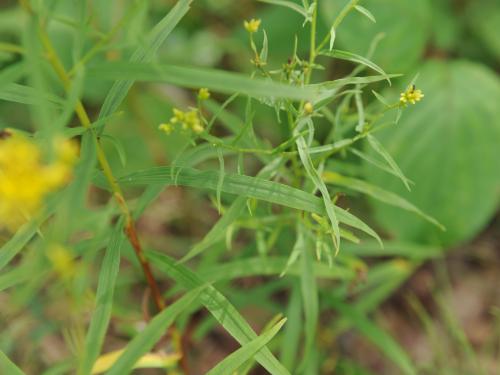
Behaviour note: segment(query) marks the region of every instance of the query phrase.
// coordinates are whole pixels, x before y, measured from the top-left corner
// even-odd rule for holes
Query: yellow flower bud
[[[208,89],[206,88],[200,88],[198,94],[198,99],[201,100],[206,100],[210,98],[210,93]]]
[[[261,23],[261,20],[259,19],[252,19],[249,21],[244,21],[244,26],[248,33],[253,33],[257,32]]]
[[[311,102],[306,102],[304,106],[304,112],[308,115],[312,114],[314,112],[314,108]]]

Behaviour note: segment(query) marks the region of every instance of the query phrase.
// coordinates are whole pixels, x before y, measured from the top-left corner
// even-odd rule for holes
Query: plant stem
[[[101,145],[98,137],[91,125],[90,119],[81,101],[78,99],[75,109],[76,114],[83,127],[87,129],[91,134],[96,145],[97,157],[103,173],[111,188],[114,197],[121,211],[125,218],[125,224],[124,231],[137,256],[151,291],[155,305],[159,311],[163,310],[165,306],[158,284],[153,275],[151,267],[145,256],[137,234],[136,227],[129,208],[124,198],[123,193],[113,174],[108,160]],[[40,26],[39,30],[41,42],[47,54],[47,58],[63,85],[66,91],[70,90],[71,84],[71,80],[54,48],[45,29]]]

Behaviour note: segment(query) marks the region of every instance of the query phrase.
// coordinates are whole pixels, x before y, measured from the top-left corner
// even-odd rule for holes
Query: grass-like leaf
[[[318,93],[317,89],[310,87],[303,88],[274,82],[269,80],[259,79],[253,79],[244,75],[220,70],[213,69],[168,65],[162,64],[117,62],[113,63],[99,64],[89,69],[88,74],[91,78],[102,80],[117,80],[132,79],[136,81],[164,82],[183,87],[196,88],[205,87],[213,91],[229,94],[236,93],[241,93],[257,97],[268,97],[285,98],[301,100],[313,100]]]
[[[374,70],[383,76],[387,80],[390,85],[391,83],[390,78],[384,70],[376,64],[364,57],[350,52],[336,49],[329,51],[322,51],[321,54],[327,56],[360,64],[370,68]]]
[[[120,261],[120,250],[124,237],[122,231],[122,225],[121,220],[116,226],[111,236],[101,268],[96,296],[96,306],[94,310],[86,338],[85,347],[78,371],[78,375],[86,375],[90,374],[93,366],[100,352],[111,316],[112,305],[116,279],[118,273]]]
[[[417,207],[397,194],[391,192],[362,180],[343,176],[334,172],[328,172],[323,173],[323,178],[325,182],[345,187],[352,190],[368,195],[387,204],[395,206],[414,213],[441,229],[444,230],[444,226],[432,217],[426,214]]]
[[[286,7],[295,11],[303,16],[307,19],[309,16],[306,10],[302,7],[295,3],[291,1],[283,0],[258,0],[258,1],[275,5]]]
[[[252,340],[228,356],[208,372],[207,375],[221,375],[232,374],[247,361],[253,358],[257,352],[263,348],[279,331],[288,319],[284,318],[277,323],[271,328],[258,337]]]
[[[197,298],[200,293],[200,287],[189,292],[173,304],[166,308],[152,319],[148,324],[127,346],[125,350],[105,375],[122,375],[129,374],[132,370],[136,362],[146,353],[150,351],[158,340],[167,332],[167,328],[174,322],[178,315],[188,308]]]
[[[296,209],[324,215],[326,213],[324,201],[310,193],[279,183],[256,177],[230,174],[226,174],[221,189],[225,193],[257,199]],[[203,171],[192,168],[183,168],[177,175],[177,168],[163,167],[155,167],[125,176],[118,180],[123,185],[144,185],[155,184],[174,185],[174,182],[179,185],[189,186],[202,189],[216,190],[219,177],[219,171]],[[334,206],[335,214],[340,222],[360,230],[373,237],[381,243],[380,238],[376,232],[355,216],[338,206]],[[103,186],[102,180],[96,182]],[[172,176],[177,176],[175,180]]]
[[[214,282],[225,280],[232,280],[237,278],[257,276],[267,276],[280,275],[287,265],[287,257],[278,257],[268,256],[264,258],[259,257],[230,261],[220,265],[206,267],[199,270],[200,275],[205,281]],[[337,280],[351,280],[355,275],[354,271],[349,268],[344,268],[336,264],[329,266],[323,263],[317,262],[312,262],[313,275],[317,278],[321,278]],[[291,264],[287,270],[286,275],[301,276],[302,272],[299,264]]]
[[[214,317],[241,345],[245,344],[256,338],[256,334],[234,306],[218,291],[212,286],[208,286],[201,291],[200,299],[203,304],[211,313]],[[173,259],[163,254],[152,252],[146,254],[153,264],[183,287],[190,290],[204,286],[206,283],[196,274],[183,265],[179,264]],[[255,355],[255,359],[268,371],[274,375],[285,375],[289,373],[280,363],[267,348],[264,348]]]
[[[374,151],[382,157],[393,171],[404,183],[407,190],[411,190],[409,186],[408,180],[396,162],[393,158],[381,143],[373,135],[369,134],[367,137],[369,145],[371,146]]]
[[[1,374],[10,375],[25,375],[25,373],[16,366],[0,349],[0,372]]]
[[[187,13],[193,0],[179,0],[169,13],[153,28],[146,42],[139,47],[134,53],[131,58],[130,62],[151,62],[161,45],[180,21]],[[104,103],[99,114],[99,119],[109,116],[116,111],[128,93],[134,82],[133,78],[124,76],[122,81],[115,82],[105,99]]]
[[[411,375],[416,375],[417,371],[413,365],[410,359],[405,352],[395,340],[388,334],[373,323],[357,310],[339,302],[335,302],[336,309],[346,318],[351,321],[354,327],[363,335],[371,341],[390,359],[399,367],[404,374]]]

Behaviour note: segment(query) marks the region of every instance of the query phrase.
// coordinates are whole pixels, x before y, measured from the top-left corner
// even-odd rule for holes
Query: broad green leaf
[[[200,293],[200,300],[222,326],[242,345],[243,345],[256,338],[257,336],[250,326],[244,319],[233,305],[219,292],[212,286],[208,286]],[[147,255],[154,265],[167,275],[175,280],[179,285],[190,290],[204,286],[206,283],[196,274],[183,265],[179,264],[173,259],[163,254],[150,252]],[[268,371],[274,375],[285,375],[289,373],[279,362],[267,348],[264,348],[255,355],[255,359]]]
[[[341,31],[337,30],[337,36],[336,45],[360,55],[364,55],[370,46],[370,42],[375,35],[383,32],[386,36],[377,49],[373,58],[374,62],[385,69],[402,73],[409,71],[422,58],[432,27],[432,18],[430,0],[363,0],[361,4],[369,10],[378,23],[374,23],[369,19],[359,14],[349,14],[342,22]],[[326,27],[331,27],[331,20],[339,14],[343,5],[347,1],[321,1],[322,10],[319,14],[324,18]]]
[[[245,344],[239,349],[228,356],[209,371],[208,370],[207,375],[226,375],[235,373],[241,365],[242,365],[247,361],[252,359],[258,351],[262,349],[279,331],[288,319],[284,318],[277,323],[271,328],[256,338]]]
[[[296,209],[324,215],[326,212],[323,200],[311,194],[289,186],[256,177],[230,174],[226,174],[223,183],[221,191],[226,193],[258,199]],[[169,167],[155,167],[150,169],[137,172],[118,179],[121,185],[140,185],[157,184],[172,185],[177,184],[202,189],[216,191],[219,174],[217,171],[202,171],[191,168],[182,168],[175,180],[172,176],[177,175],[177,168],[173,170]],[[335,213],[340,222],[360,230],[380,241],[379,236],[368,226],[356,217],[340,207],[334,206]],[[97,182],[102,186],[102,180]]]
[[[0,373],[7,375],[25,375],[25,373],[18,368],[0,349]]]
[[[427,96],[417,105],[407,108],[398,126],[380,133],[378,137],[408,176],[415,183],[411,193],[406,192],[395,179],[389,178],[382,172],[367,165],[365,169],[368,181],[400,195],[434,217],[447,228],[445,233],[414,217],[390,207],[373,202],[377,218],[389,233],[402,240],[416,241],[420,243],[453,246],[472,238],[486,225],[497,210],[499,202],[500,180],[498,165],[500,158],[500,109],[497,99],[500,95],[500,82],[495,73],[476,64],[460,61],[450,63],[431,61],[422,67],[419,78],[419,86]]]
[[[89,69],[88,76],[99,80],[123,80],[128,78],[137,81],[164,82],[183,87],[192,88],[205,87],[213,91],[229,94],[236,93],[242,93],[257,97],[266,97],[287,98],[301,100],[313,100],[318,93],[317,89],[310,87],[297,87],[262,79],[253,79],[248,76],[221,70],[202,68],[167,65],[163,64],[145,63],[112,62],[104,64],[96,65]]]
[[[374,70],[384,77],[388,81],[389,85],[391,82],[389,77],[385,71],[376,64],[364,57],[350,52],[336,49],[329,51],[322,51],[321,54],[327,56],[360,64],[370,68]]]
[[[342,186],[355,191],[360,192],[387,204],[412,212],[426,220],[442,230],[446,229],[437,221],[432,217],[426,214],[410,202],[398,195],[394,193],[373,185],[362,180],[343,176],[337,173],[328,171],[323,173],[323,179],[326,183],[330,183],[335,185]]]
[[[350,321],[357,330],[374,344],[390,359],[397,365],[404,374],[412,375],[416,375],[417,371],[406,353],[392,337],[368,319],[356,309],[338,301],[336,301],[335,306],[342,316]]]
[[[106,373],[106,375],[125,375],[130,373],[138,360],[145,354],[150,351],[153,347],[167,331],[168,327],[173,324],[178,315],[188,308],[193,302],[197,300],[203,286],[189,292],[174,303],[166,308],[155,316],[139,334],[137,334],[127,346],[125,350],[119,357],[110,369]]]
[[[112,305],[116,279],[119,270],[120,260],[120,251],[124,237],[122,231],[122,221],[120,220],[113,231],[106,252],[101,268],[96,296],[96,304],[88,330],[84,350],[78,370],[78,375],[87,375],[91,373],[94,364],[101,350],[111,316]]]

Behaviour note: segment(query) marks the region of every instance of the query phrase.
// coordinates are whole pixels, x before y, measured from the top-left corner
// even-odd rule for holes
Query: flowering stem
[[[108,160],[101,145],[98,137],[91,125],[90,119],[81,101],[78,99],[75,109],[76,114],[84,128],[88,129],[92,136],[96,145],[97,157],[103,173],[107,180],[111,188],[114,197],[121,211],[125,218],[125,226],[124,230],[133,248],[140,263],[149,286],[156,306],[159,311],[163,310],[165,306],[160,290],[152,272],[151,266],[145,256],[137,234],[136,227],[129,208],[124,198],[121,188],[118,184],[113,174]],[[62,82],[65,90],[69,90],[71,85],[71,80],[56,52],[48,36],[47,31],[40,27],[39,31],[42,44],[46,52],[49,62],[59,78]]]

